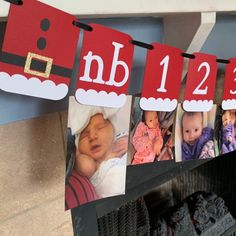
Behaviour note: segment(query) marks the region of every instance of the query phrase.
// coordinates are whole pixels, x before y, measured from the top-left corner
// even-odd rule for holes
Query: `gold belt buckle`
[[[34,75],[39,76],[46,78],[49,78],[52,66],[53,60],[52,58],[47,57],[39,55],[34,53],[28,52],[28,53],[25,64],[24,71],[26,73]],[[43,72],[32,70],[30,68],[32,61],[32,59],[37,59],[41,61],[47,62],[46,68],[44,72]]]

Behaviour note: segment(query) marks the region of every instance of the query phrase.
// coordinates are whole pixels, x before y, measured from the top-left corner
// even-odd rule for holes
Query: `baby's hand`
[[[128,150],[128,136],[124,136],[118,139],[113,143],[112,152],[113,156],[116,157],[120,157],[124,155]]]
[[[228,140],[230,143],[233,141],[233,138],[230,136],[229,135]]]
[[[97,164],[98,163],[89,156],[84,154],[82,154],[77,152],[76,155],[75,166],[75,170],[82,175],[87,177],[90,178],[95,172],[98,167]]]
[[[153,147],[154,145],[154,152],[157,154],[155,155],[159,155],[161,151],[162,145],[161,147],[161,142],[157,139],[154,143]]]

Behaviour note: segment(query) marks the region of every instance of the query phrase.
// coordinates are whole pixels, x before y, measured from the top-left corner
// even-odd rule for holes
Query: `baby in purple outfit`
[[[201,112],[184,112],[183,116],[182,117],[182,134],[183,138],[182,147],[182,160],[184,161],[186,160],[201,159],[216,157],[215,156],[213,137],[213,129],[208,127],[203,128],[203,113]]]
[[[227,111],[225,111],[222,117],[222,154],[223,154],[236,150],[236,144],[235,137],[234,124],[231,119],[231,114],[229,110]]]

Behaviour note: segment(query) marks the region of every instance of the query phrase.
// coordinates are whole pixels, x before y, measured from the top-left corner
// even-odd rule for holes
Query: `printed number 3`
[[[201,67],[205,67],[206,68],[206,72],[204,77],[203,79],[197,87],[193,92],[193,94],[198,94],[202,95],[207,94],[208,87],[207,85],[204,89],[200,89],[200,88],[206,80],[208,77],[210,73],[210,67],[208,63],[207,62],[203,62],[203,64],[202,62],[198,68],[198,72],[203,68]]]
[[[236,94],[236,90],[232,91],[234,90],[230,90],[230,93],[234,95]],[[236,72],[236,68],[235,67],[233,73],[235,73]],[[234,81],[236,81],[236,78],[234,78]]]

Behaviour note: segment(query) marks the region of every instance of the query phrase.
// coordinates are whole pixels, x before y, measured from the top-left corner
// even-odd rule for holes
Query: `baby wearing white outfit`
[[[71,127],[72,133],[75,137],[76,153],[76,163],[75,168],[80,174],[88,177],[94,186],[99,198],[113,196],[125,193],[126,167],[127,159],[127,153],[118,158],[112,150],[115,139],[116,126],[117,122],[116,115],[118,109],[82,105],[75,101],[71,96],[70,100],[69,113],[69,127]]]
[[[91,183],[94,185],[96,192],[100,198],[101,198],[118,195],[121,194],[125,194],[125,190],[126,168],[126,164],[127,158],[127,154],[126,154],[120,158],[113,158],[102,162],[97,170],[92,176],[90,179]]]

